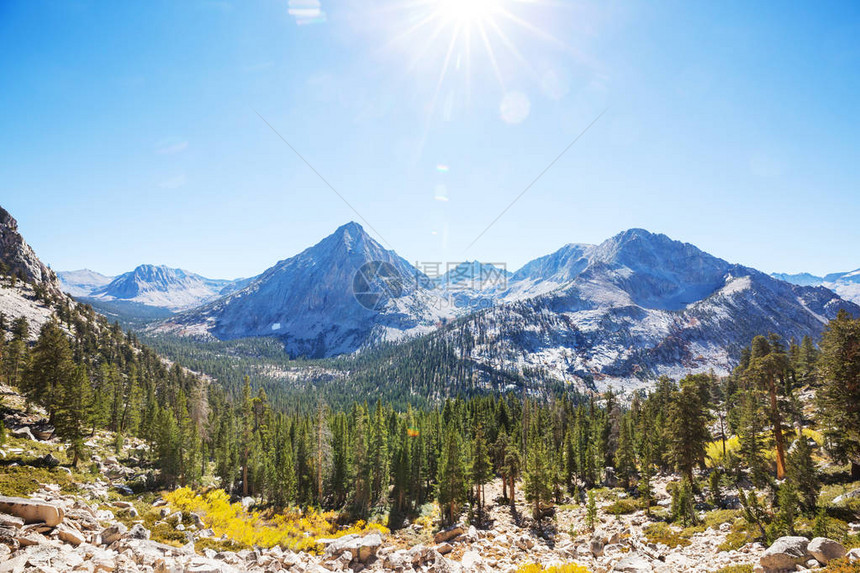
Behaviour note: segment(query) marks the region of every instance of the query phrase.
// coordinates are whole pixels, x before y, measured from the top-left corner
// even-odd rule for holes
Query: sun
[[[462,25],[469,25],[476,24],[489,19],[504,9],[504,0],[435,0],[435,11],[440,18]]]

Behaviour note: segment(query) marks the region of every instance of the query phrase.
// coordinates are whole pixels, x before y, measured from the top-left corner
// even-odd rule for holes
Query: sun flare
[[[504,0],[436,0],[436,11],[440,18],[457,23],[461,25],[468,25],[475,24],[488,19],[503,8]]]

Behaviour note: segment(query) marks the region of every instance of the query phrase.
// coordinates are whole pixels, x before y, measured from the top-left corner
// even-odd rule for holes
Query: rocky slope
[[[385,250],[355,222],[341,227],[328,237],[294,257],[278,262],[243,289],[208,304],[176,316],[159,326],[158,331],[170,331],[188,335],[210,335],[222,339],[256,336],[274,336],[282,339],[288,352],[295,356],[321,357],[351,352],[375,340],[391,340],[432,330],[440,320],[454,315],[433,288],[428,288],[429,280],[392,251]]]
[[[21,279],[25,282],[42,285],[54,292],[59,292],[59,287],[54,274],[48,267],[41,262],[19,232],[17,222],[6,210],[0,207],[0,262],[4,263],[7,274],[14,275]]]

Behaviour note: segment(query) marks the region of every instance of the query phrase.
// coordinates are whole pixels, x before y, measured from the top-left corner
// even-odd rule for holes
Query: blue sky
[[[41,258],[60,271],[85,267],[113,275],[145,262],[177,266],[215,277],[251,276],[309,246],[349,220],[369,223],[389,246],[410,261],[489,260],[515,268],[568,242],[598,242],[629,227],[641,227],[692,243],[720,257],[769,271],[832,272],[860,268],[860,3],[582,2],[563,0],[472,0],[465,12],[453,0],[306,0],[258,2],[0,2],[0,204],[12,213]],[[603,117],[475,243],[467,246],[603,110]],[[361,215],[356,215],[257,116],[259,112]]]

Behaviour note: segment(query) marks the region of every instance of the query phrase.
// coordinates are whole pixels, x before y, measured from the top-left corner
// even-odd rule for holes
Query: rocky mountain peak
[[[15,273],[28,282],[43,284],[55,292],[59,292],[59,286],[54,275],[47,266],[43,264],[35,254],[32,248],[28,245],[19,232],[17,221],[4,209],[0,206],[0,262],[4,263],[10,272]]]

